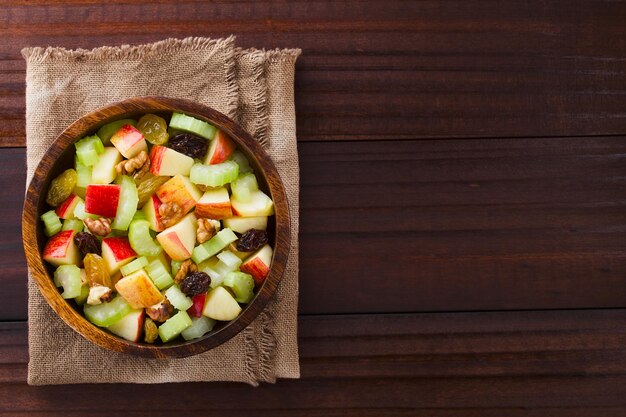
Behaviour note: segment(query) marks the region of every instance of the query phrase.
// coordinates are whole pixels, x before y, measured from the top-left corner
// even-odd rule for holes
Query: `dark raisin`
[[[89,253],[101,255],[101,247],[100,242],[95,236],[90,233],[86,232],[80,232],[75,235],[74,241],[83,257]]]
[[[204,272],[193,272],[185,277],[180,286],[182,292],[187,296],[192,297],[196,295],[201,294],[207,291],[210,285],[211,281],[210,277]]]
[[[268,236],[266,232],[262,230],[250,229],[243,234],[238,240],[236,245],[236,249],[241,252],[250,252],[256,250],[260,248],[268,242]]]
[[[209,141],[189,133],[182,133],[176,135],[169,140],[169,146],[174,150],[193,158],[202,159],[206,154],[209,145]]]

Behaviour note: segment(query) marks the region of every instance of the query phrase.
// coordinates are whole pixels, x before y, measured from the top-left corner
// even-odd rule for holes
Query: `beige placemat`
[[[294,67],[301,50],[240,50],[234,46],[234,37],[215,40],[203,38],[171,39],[147,45],[114,47],[70,51],[62,48],[25,48],[22,53],[27,62],[26,117],[28,181],[46,149],[64,128],[83,114],[108,103],[142,95],[160,95],[190,99],[212,107],[236,119],[263,144],[275,163],[286,188],[291,217],[291,250],[283,279],[274,298],[262,314],[240,334],[219,347],[194,357],[168,360],[145,359],[105,350],[86,340],[62,322],[46,303],[30,276],[28,280],[29,304],[29,351],[28,384],[35,385],[84,383],[151,383],[197,381],[240,381],[255,385],[261,382],[273,382],[278,378],[299,378],[297,335],[299,174],[296,140],[293,89]]]

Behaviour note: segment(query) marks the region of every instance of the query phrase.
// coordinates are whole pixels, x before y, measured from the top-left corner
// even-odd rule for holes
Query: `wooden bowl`
[[[23,243],[28,265],[41,293],[52,308],[68,325],[88,340],[110,350],[147,357],[164,358],[191,356],[211,349],[227,341],[248,326],[264,308],[275,292],[283,274],[289,252],[290,235],[288,205],[280,177],[270,158],[261,145],[232,120],[216,110],[187,100],[162,97],[137,97],[103,107],[83,116],[68,127],[54,142],[43,157],[36,170],[27,191],[22,215]],[[44,262],[41,255],[47,239],[39,216],[48,209],[45,199],[51,180],[73,164],[75,152],[74,142],[86,135],[94,134],[100,126],[119,119],[136,117],[146,113],[168,115],[175,111],[181,112],[208,122],[220,128],[236,142],[239,148],[248,158],[257,175],[260,188],[269,193],[275,204],[275,213],[268,224],[268,233],[274,249],[270,273],[251,301],[236,319],[217,325],[214,330],[201,338],[186,342],[180,341],[157,345],[129,342],[102,329],[87,321],[73,301],[63,299],[52,281],[53,267]]]

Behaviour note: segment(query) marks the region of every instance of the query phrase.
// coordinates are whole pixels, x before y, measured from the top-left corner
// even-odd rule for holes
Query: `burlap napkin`
[[[195,381],[240,381],[255,385],[261,382],[273,382],[278,378],[298,378],[299,374],[297,338],[299,173],[296,140],[293,92],[294,65],[301,50],[240,50],[234,46],[234,37],[215,40],[203,38],[172,39],[140,46],[104,47],[89,51],[58,48],[25,48],[22,53],[27,62],[26,119],[28,181],[46,149],[63,129],[83,114],[108,103],[135,96],[160,95],[190,99],[212,107],[236,119],[263,144],[277,166],[288,195],[291,218],[291,251],[283,279],[274,298],[258,319],[237,336],[217,348],[193,357],[167,360],[145,359],[105,350],[86,340],[62,322],[46,303],[30,276],[28,280],[29,302],[29,351],[28,384],[35,385],[82,383],[153,383]]]

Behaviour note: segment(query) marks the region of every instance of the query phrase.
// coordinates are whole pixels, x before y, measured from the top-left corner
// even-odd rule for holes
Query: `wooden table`
[[[11,416],[55,415],[72,416],[155,416],[161,412],[207,410],[201,415],[274,416],[626,416],[626,24],[626,3],[618,1],[515,1],[229,2],[82,0],[58,2],[5,0],[0,7],[0,210],[0,321],[0,410]],[[171,36],[225,36],[233,32],[242,46],[301,47],[304,52],[297,65],[296,94],[302,191],[301,210],[300,339],[302,378],[254,388],[242,384],[204,383],[152,386],[111,385],[27,387],[26,268],[22,251],[19,220],[24,190],[24,64],[19,51],[26,45],[62,45],[70,48],[153,41]]]

